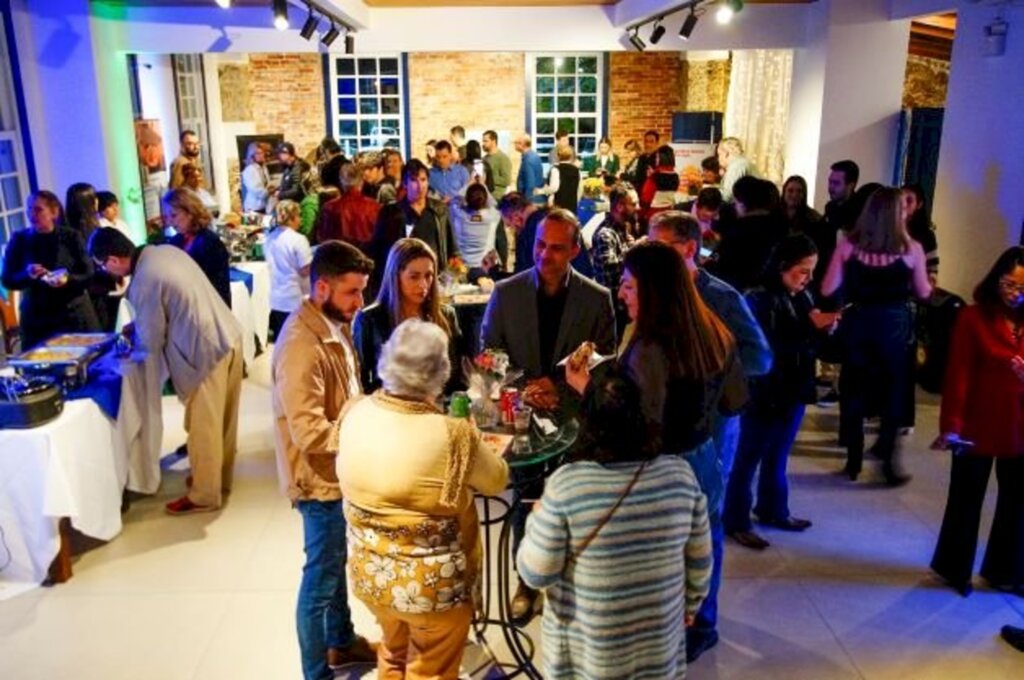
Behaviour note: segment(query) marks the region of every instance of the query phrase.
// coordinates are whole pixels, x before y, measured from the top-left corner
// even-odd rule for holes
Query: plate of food
[[[86,355],[86,348],[78,347],[54,347],[42,346],[24,352],[17,356],[14,361],[37,363],[71,363],[79,361],[82,357]]]
[[[504,456],[509,449],[514,439],[513,435],[507,434],[502,434],[490,432],[482,432],[481,437],[482,443],[491,449],[497,456]]]

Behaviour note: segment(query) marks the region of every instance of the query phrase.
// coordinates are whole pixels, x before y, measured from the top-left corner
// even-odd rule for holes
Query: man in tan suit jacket
[[[345,518],[342,509],[342,497],[335,468],[341,415],[347,403],[361,394],[358,357],[351,339],[350,323],[363,304],[363,295],[374,263],[353,246],[339,241],[327,241],[317,248],[310,266],[311,294],[286,320],[274,348],[272,364],[273,406],[276,423],[276,448],[279,476],[294,507],[302,514],[306,560],[298,597],[297,628],[305,680],[330,680],[333,676],[330,667],[347,663],[376,661],[376,650],[354,631],[349,608],[345,571],[347,555]]]

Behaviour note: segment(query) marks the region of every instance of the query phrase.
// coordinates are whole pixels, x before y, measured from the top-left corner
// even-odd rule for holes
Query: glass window
[[[210,155],[209,127],[207,121],[207,107],[203,82],[203,63],[201,55],[172,55],[172,62],[177,84],[176,96],[179,121],[179,130],[193,130],[200,138],[200,164],[203,169],[204,179],[207,188],[212,194],[215,190]]]
[[[0,23],[0,254],[13,233],[26,227],[28,223],[25,208],[25,203],[29,190],[29,185],[20,129],[20,120],[18,115],[8,47],[2,23]],[[0,15],[0,21],[6,20],[6,15]]]
[[[527,56],[527,69],[531,92],[531,123],[536,148],[547,166],[549,149],[555,144],[553,136],[556,131],[568,132],[580,161],[596,152],[597,142],[604,128],[603,102],[606,95],[603,84],[603,59],[597,54],[542,54]]]
[[[350,158],[361,151],[382,149],[388,147],[404,149],[406,137],[404,126],[404,76],[401,59],[393,55],[380,56],[340,57],[330,61],[333,70],[328,82],[334,82],[336,90],[329,97],[333,104],[332,114],[343,152]]]

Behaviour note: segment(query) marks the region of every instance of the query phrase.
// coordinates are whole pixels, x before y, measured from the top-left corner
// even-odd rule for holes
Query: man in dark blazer
[[[524,370],[527,381],[524,397],[530,405],[545,410],[560,408],[572,412],[577,407],[564,383],[564,374],[556,364],[586,341],[594,342],[598,353],[608,355],[616,350],[615,319],[610,291],[575,271],[570,264],[580,251],[579,222],[571,212],[555,207],[539,222],[533,245],[535,266],[498,283],[488,304],[482,325],[481,347],[507,351],[511,366]],[[520,581],[512,603],[512,620],[517,625],[525,625],[533,615],[536,593]],[[512,513],[513,555],[517,550],[524,533],[529,504],[517,504]],[[544,485],[536,483],[523,492],[530,497],[539,497]]]
[[[611,354],[616,348],[615,325],[611,294],[608,290],[575,271],[570,264],[580,249],[577,238],[580,228],[578,220],[569,211],[554,209],[539,223],[533,245],[535,266],[498,283],[488,304],[482,326],[481,343],[484,348],[499,349],[508,353],[512,367],[524,370],[527,379],[532,383],[543,381],[554,383],[554,376],[558,374],[557,363],[588,340],[594,342],[598,353]]]

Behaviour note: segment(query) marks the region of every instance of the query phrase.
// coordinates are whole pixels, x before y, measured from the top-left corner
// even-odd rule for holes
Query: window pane
[[[344,137],[349,136],[355,136],[357,133],[357,122],[354,120],[341,120],[339,126],[339,135]]]
[[[596,152],[595,151],[597,146],[597,141],[596,137],[580,137],[577,142],[576,147],[578,153],[582,155],[590,155]]]
[[[571,134],[575,132],[576,128],[576,120],[573,118],[559,118],[557,126],[559,131],[567,132]]]
[[[578,100],[578,111],[582,113],[596,113],[596,97],[592,96],[581,96]]]
[[[379,108],[377,99],[373,98],[361,98],[359,104],[359,112],[362,114],[378,114]]]
[[[537,97],[537,113],[554,113],[554,97]]]
[[[386,114],[400,114],[400,100],[395,97],[386,97],[381,99],[381,113]]]
[[[537,77],[537,94],[554,94],[555,79],[551,77]]]
[[[563,78],[558,78],[558,94],[573,94],[576,90],[576,79],[571,77],[567,78],[561,77]]]
[[[538,134],[553,135],[555,131],[555,120],[552,118],[538,118],[536,128]]]
[[[27,226],[27,220],[24,212],[18,211],[8,215],[7,218],[8,227],[11,233],[23,229]]]
[[[373,75],[377,75],[377,61],[373,58],[360,58],[358,61],[358,71],[360,76]]]
[[[575,112],[575,97],[558,97],[558,113],[571,113]]]
[[[5,209],[8,211],[20,210],[22,206],[22,196],[18,176],[6,178],[2,180],[2,190]]]
[[[12,143],[8,140],[0,141],[0,174],[8,174],[16,171],[16,164],[14,154],[14,148]]]
[[[360,136],[367,137],[374,135],[378,127],[377,120],[364,120],[360,121]]]
[[[593,94],[597,92],[597,78],[592,76],[580,77],[580,93]]]
[[[339,75],[355,75],[355,60],[350,58],[340,58],[336,60],[336,67]]]
[[[578,131],[582,134],[589,134],[591,135],[596,134],[596,119],[589,117],[582,117],[578,119]]]
[[[338,95],[354,95],[356,92],[356,82],[354,78],[338,78]]]
[[[384,118],[381,121],[381,126],[387,130],[388,134],[397,135],[399,130],[400,124],[399,119],[395,118]]]
[[[537,59],[536,66],[536,72],[539,74],[550,74],[554,73],[554,59],[549,57],[541,57]]]
[[[383,75],[399,75],[399,60],[396,58],[385,58],[379,60],[380,72]]]
[[[343,97],[338,99],[339,113],[343,115],[354,115],[356,112],[356,102],[355,98],[349,97]]]
[[[353,138],[344,138],[339,140],[339,144],[342,148],[343,153],[350,158],[356,155],[359,149],[357,140]]]
[[[577,61],[575,57],[558,57],[555,61],[558,74],[574,74],[576,70],[576,63]]]
[[[359,94],[362,95],[377,96],[377,88],[378,82],[376,78],[359,78]]]
[[[382,78],[380,82],[380,95],[388,95],[397,96],[399,93],[399,80],[396,78]]]
[[[597,67],[598,59],[595,57],[582,57],[578,59],[578,65],[577,72],[581,74],[597,74]]]

